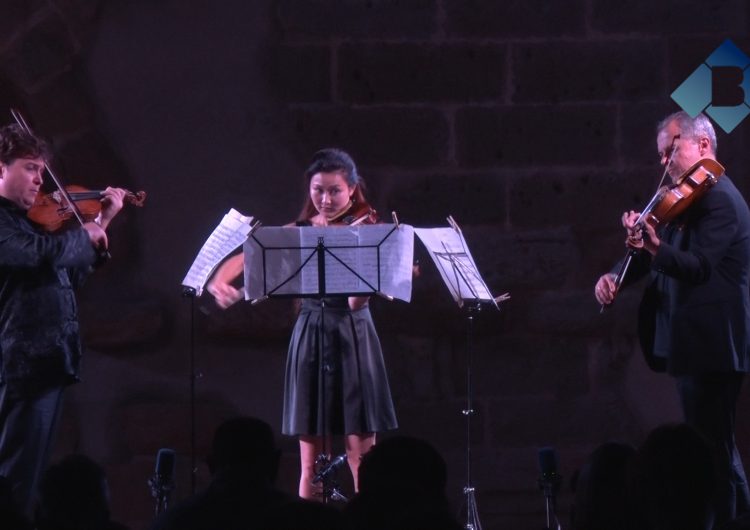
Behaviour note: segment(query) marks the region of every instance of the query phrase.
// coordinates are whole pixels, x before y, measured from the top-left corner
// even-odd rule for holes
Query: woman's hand
[[[237,302],[243,298],[243,292],[229,284],[217,281],[210,281],[206,289],[213,295],[218,306],[225,309]]]
[[[369,297],[349,297],[348,302],[350,310],[354,311],[358,310],[362,308],[368,303]]]
[[[244,266],[244,254],[240,253],[227,259],[217,270],[207,285],[207,289],[214,297],[218,306],[225,309],[242,299],[244,295],[242,290],[235,287],[230,283],[243,272]]]

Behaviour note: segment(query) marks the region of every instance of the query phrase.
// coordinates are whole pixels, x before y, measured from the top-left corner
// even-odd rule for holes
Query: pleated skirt
[[[286,367],[282,433],[289,435],[339,435],[361,433],[380,432],[397,428],[397,422],[380,344],[368,306],[353,312],[349,309],[346,298],[326,298],[323,304],[320,300],[304,299],[291,337]]]

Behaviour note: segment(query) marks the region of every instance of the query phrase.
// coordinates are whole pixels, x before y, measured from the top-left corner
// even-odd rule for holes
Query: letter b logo
[[[672,99],[692,117],[704,111],[723,129],[729,134],[750,112],[750,59],[728,39],[706,59],[705,64],[701,64],[671,95]]]

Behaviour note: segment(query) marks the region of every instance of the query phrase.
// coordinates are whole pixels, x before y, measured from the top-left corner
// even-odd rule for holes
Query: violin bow
[[[674,157],[679,148],[675,143],[680,137],[680,135],[674,135],[670,148],[670,155],[661,178],[657,186],[657,191],[641,213],[635,224],[637,226],[643,223],[645,219],[659,199],[659,192],[665,179],[671,165]],[[618,294],[622,283],[632,261],[639,250],[631,248],[626,255],[614,281],[615,285],[614,296]],[[600,313],[603,313],[607,307],[607,304],[602,304],[600,308]]]
[[[45,160],[44,165],[45,169],[60,192],[63,198],[67,201],[70,208],[78,222],[79,222],[82,227],[84,224],[83,218],[78,207],[72,199],[69,193],[62,184]],[[10,110],[12,116],[18,125],[28,134],[32,136],[36,136],[26,121],[18,110],[11,108]]]

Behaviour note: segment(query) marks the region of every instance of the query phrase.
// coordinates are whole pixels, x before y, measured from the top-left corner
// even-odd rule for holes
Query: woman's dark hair
[[[326,148],[316,152],[304,174],[307,185],[305,202],[298,218],[299,221],[306,221],[318,213],[309,195],[309,183],[311,178],[316,174],[321,173],[333,173],[338,172],[342,173],[348,185],[355,189],[352,199],[354,203],[362,203],[366,202],[364,191],[364,183],[357,171],[355,163],[349,154],[342,150],[337,148]]]
[[[20,158],[28,158],[32,159],[41,158],[48,162],[50,156],[50,151],[47,143],[43,140],[32,135],[25,131],[19,126],[15,124],[11,124],[0,128],[0,162],[7,165]]]

